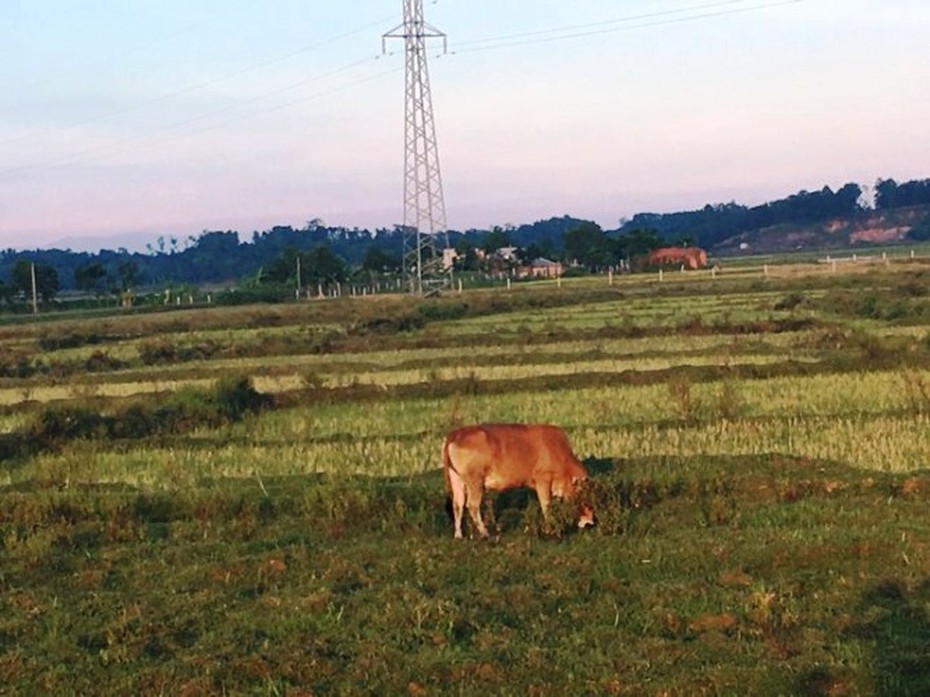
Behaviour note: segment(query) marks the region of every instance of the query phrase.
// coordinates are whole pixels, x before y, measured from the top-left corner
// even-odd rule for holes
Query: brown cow
[[[452,499],[455,538],[461,538],[463,513],[466,506],[480,536],[487,537],[488,531],[481,517],[480,505],[484,490],[504,490],[529,486],[536,491],[543,515],[547,517],[551,497],[571,498],[578,482],[587,478],[587,473],[573,453],[563,429],[551,425],[483,424],[463,427],[453,431],[446,438],[442,452],[446,483]],[[586,505],[580,512],[578,526],[583,527],[593,524],[593,513]]]

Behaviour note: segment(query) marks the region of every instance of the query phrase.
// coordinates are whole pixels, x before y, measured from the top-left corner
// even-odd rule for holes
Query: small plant
[[[677,417],[683,421],[691,421],[695,419],[698,405],[696,401],[692,397],[691,389],[692,387],[689,377],[683,373],[677,372],[668,380],[668,393],[671,400],[672,407]]]
[[[325,377],[316,370],[312,369],[307,369],[301,373],[299,377],[302,390],[312,392],[318,390],[324,387],[326,382]]]
[[[774,306],[774,310],[779,311],[786,311],[793,310],[805,302],[805,297],[803,293],[797,292],[792,292],[777,302]]]
[[[746,405],[733,380],[729,379],[723,379],[720,384],[717,401],[717,411],[721,419],[732,420],[741,417],[746,409]]]
[[[930,413],[930,385],[924,377],[915,371],[911,371],[905,370],[902,375],[902,381],[909,409],[914,414],[920,415]]]

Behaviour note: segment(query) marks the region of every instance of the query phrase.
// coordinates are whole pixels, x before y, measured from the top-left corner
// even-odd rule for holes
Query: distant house
[[[459,255],[455,249],[447,247],[443,249],[442,270],[447,271],[452,268],[459,257]]]
[[[512,261],[516,259],[516,256],[519,251],[519,248],[515,246],[504,246],[506,247],[501,247],[494,252],[494,255],[499,259],[505,261]]]
[[[707,253],[703,249],[691,247],[664,247],[653,250],[648,256],[647,263],[652,266],[674,266],[693,270],[707,267]]]
[[[563,265],[559,262],[540,257],[532,260],[529,264],[518,267],[517,272],[517,276],[521,278],[556,278],[562,275],[564,270]]]

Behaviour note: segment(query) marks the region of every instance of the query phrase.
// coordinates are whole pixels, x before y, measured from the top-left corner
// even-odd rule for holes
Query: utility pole
[[[404,273],[413,291],[422,294],[450,282],[450,269],[444,269],[442,248],[447,247],[446,218],[426,51],[428,39],[442,39],[444,54],[447,49],[446,34],[424,21],[423,0],[404,0],[404,22],[382,36],[382,48],[385,53],[387,39],[403,39],[405,43],[406,67],[404,217]],[[437,237],[441,237],[441,245],[437,244]]]
[[[32,301],[33,309],[33,314],[38,314],[38,297],[35,262],[30,264],[31,277]]]

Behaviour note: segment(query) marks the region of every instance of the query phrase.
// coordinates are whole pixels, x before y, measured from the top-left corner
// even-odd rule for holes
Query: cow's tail
[[[452,465],[451,458],[449,452],[450,441],[447,437],[443,444],[442,451],[442,461],[445,485],[447,494],[451,499],[452,491],[450,472]]]
[[[454,520],[454,505],[453,501],[454,497],[452,483],[451,479],[453,468],[451,457],[449,452],[450,442],[451,438],[446,438],[442,447],[442,462],[446,494],[445,505],[445,509],[450,520]]]

